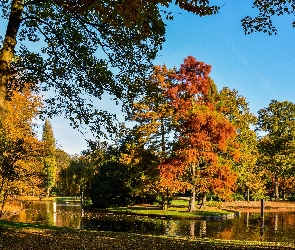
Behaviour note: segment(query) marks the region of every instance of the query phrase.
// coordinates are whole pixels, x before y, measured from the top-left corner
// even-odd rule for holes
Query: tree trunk
[[[164,157],[165,153],[165,148],[166,150],[165,145],[165,131],[164,120],[162,117],[161,122],[161,149],[162,157]]]
[[[196,191],[194,186],[191,191],[191,194],[189,204],[188,211],[190,212],[194,212],[195,210],[195,205]]]
[[[167,193],[163,195],[162,208],[162,210],[167,210],[168,208],[169,194],[169,190],[167,187],[166,192]]]
[[[11,11],[4,40],[3,45],[0,51],[0,119],[4,119],[6,108],[5,100],[7,95],[7,87],[11,73],[11,69],[10,67],[12,60],[14,56],[14,52],[15,46],[17,42],[16,38],[20,26],[22,13],[24,6],[24,0],[13,0],[11,4]]]
[[[195,168],[196,168],[195,164],[192,164],[191,169],[191,183],[193,187],[192,187],[191,191],[191,195],[189,203],[188,211],[190,212],[194,212],[195,210],[195,202],[196,196],[195,179]]]
[[[279,201],[279,188],[278,181],[278,177],[276,174],[275,179],[275,200],[276,202]]]
[[[205,207],[204,208],[206,207],[207,196],[206,192],[203,192],[202,198],[202,202],[201,207]]]
[[[250,200],[250,191],[249,187],[245,188],[247,189],[246,194],[247,192],[247,202],[251,201]]]

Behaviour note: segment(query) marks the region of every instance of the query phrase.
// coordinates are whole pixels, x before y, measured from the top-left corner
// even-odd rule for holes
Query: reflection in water
[[[206,220],[202,220],[200,223],[200,227],[199,234],[200,237],[205,237],[207,232],[206,227],[207,223]]]
[[[77,228],[94,229],[107,231],[130,232],[159,235],[180,236],[203,237],[225,239],[252,240],[259,241],[270,241],[274,242],[278,241],[291,242],[295,243],[294,237],[295,233],[295,212],[265,213],[262,221],[261,214],[248,212],[239,214],[241,215],[233,219],[223,220],[216,220],[212,219],[204,220],[171,220],[152,218],[145,216],[137,216],[113,214],[90,213],[82,210],[79,203],[57,203],[45,201],[40,202],[31,202],[27,204],[28,209],[20,213],[19,216],[14,218],[15,221],[59,226]]]
[[[28,202],[26,205],[26,210],[21,211],[19,215],[13,218],[13,220],[21,222],[25,222],[39,224],[53,226],[80,228],[80,216],[81,208],[80,204],[76,203],[61,203],[45,201],[35,201],[33,202]]]
[[[190,235],[193,239],[195,236],[195,221],[191,220],[190,223]]]

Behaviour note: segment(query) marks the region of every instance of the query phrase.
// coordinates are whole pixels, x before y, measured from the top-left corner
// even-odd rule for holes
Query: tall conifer
[[[46,143],[46,150],[45,154],[43,171],[44,175],[44,186],[46,191],[46,195],[49,196],[51,188],[54,186],[55,182],[56,168],[57,168],[56,163],[56,156],[55,152],[56,148],[55,140],[52,128],[50,121],[46,118],[43,128],[42,141]]]

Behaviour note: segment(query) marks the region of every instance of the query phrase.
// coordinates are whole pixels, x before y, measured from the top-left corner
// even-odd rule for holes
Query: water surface
[[[266,212],[263,224],[261,222],[260,213],[250,212],[245,212],[233,219],[216,219],[208,218],[207,220],[201,219],[191,220],[185,219],[181,220],[177,219],[150,218],[146,216],[138,216],[111,214],[83,212],[79,202],[64,202],[36,201],[28,203],[28,208],[12,219],[15,221],[54,226],[89,229],[120,232],[131,232],[145,234],[179,236],[202,237],[222,239],[266,241],[277,242],[279,241],[295,243],[295,212]]]

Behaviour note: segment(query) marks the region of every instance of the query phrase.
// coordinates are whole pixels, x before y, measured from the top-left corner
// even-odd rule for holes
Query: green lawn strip
[[[222,210],[216,209],[217,210],[212,209],[208,210],[204,209],[200,210],[198,209],[194,212],[187,212],[187,208],[186,207],[182,208],[178,207],[170,207],[166,210],[163,210],[156,206],[132,206],[130,207],[126,207],[110,208],[103,210],[99,210],[102,211],[116,213],[131,214],[142,215],[146,215],[154,217],[177,218],[184,218],[184,219],[200,217],[221,217],[234,216],[234,213],[229,211]]]
[[[188,207],[189,203],[189,198],[187,197],[176,197],[172,199],[171,206],[183,206]],[[212,201],[210,200],[206,202],[206,206],[212,207],[216,207],[221,206],[222,202],[220,201]]]
[[[38,242],[48,244],[48,249],[146,249],[163,250],[167,249],[171,250],[172,249],[217,249],[215,250],[224,249],[295,249],[294,245],[290,243],[280,242],[257,242],[253,241],[225,240],[202,238],[178,237],[164,236],[144,235],[132,233],[113,232],[109,232],[89,230],[83,230],[75,229],[33,225],[34,224],[7,222],[9,221],[0,221],[2,240],[0,244],[6,247],[12,246],[17,247],[17,243],[21,244],[22,248],[20,249],[29,249],[30,244],[35,244],[34,239],[38,240]],[[72,245],[80,248],[67,248],[66,242]],[[55,246],[60,246],[57,248],[52,248]],[[92,248],[99,246],[102,248]]]

